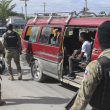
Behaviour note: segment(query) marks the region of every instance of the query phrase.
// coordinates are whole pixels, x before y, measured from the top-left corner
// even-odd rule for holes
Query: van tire
[[[37,60],[33,60],[35,61],[32,61],[31,66],[31,74],[35,81],[40,82],[44,81],[46,79],[46,75],[44,74],[43,74],[41,65]]]

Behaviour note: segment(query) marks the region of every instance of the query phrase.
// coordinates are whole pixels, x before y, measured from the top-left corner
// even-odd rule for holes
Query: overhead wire
[[[57,6],[59,5],[57,4],[54,3],[54,4],[51,2],[45,2],[48,3],[52,3],[48,5],[45,5],[46,6],[55,7],[60,8],[64,8],[68,9],[72,8],[68,6],[76,7],[77,8],[75,9],[81,10],[78,8],[77,7],[78,6],[74,6],[70,4],[68,5],[70,6],[65,5],[61,6]],[[35,6],[44,6],[44,5],[40,5],[34,4],[32,5],[28,5],[28,7]],[[18,6],[16,7],[20,7],[22,6]],[[31,3],[32,3],[32,2],[31,1]]]
[[[105,8],[110,8],[110,7],[101,7],[95,4],[89,0],[92,4],[102,9],[101,10],[103,9],[106,10]]]
[[[62,6],[61,5],[59,6],[59,4],[58,3],[56,4],[56,3],[52,3],[52,2],[46,2],[46,5],[45,6],[50,6],[48,8],[50,8],[50,7],[62,8],[62,10],[64,10],[63,8],[66,8],[66,9],[72,9],[73,10],[73,9],[76,9],[81,11],[82,9],[81,9],[83,7],[79,8],[78,6],[74,6],[74,5],[70,4],[69,5],[63,5]],[[28,4],[28,2],[27,2],[28,7],[32,7],[32,6],[44,6],[44,5],[42,5],[43,3],[41,2],[40,3],[35,2],[35,3],[34,2],[31,2],[31,4]],[[95,4],[89,0],[88,1],[91,2],[93,5],[95,5],[95,6],[99,7],[99,11],[101,9],[101,10],[104,9],[104,10],[107,10],[105,8],[108,8],[108,7],[103,8]],[[90,9],[94,9],[94,7],[90,7]],[[21,6],[16,6],[21,8]],[[66,0],[65,3],[67,3]],[[32,3],[34,3],[33,5]],[[75,1],[75,0],[74,0]],[[36,4],[35,4],[36,3]]]

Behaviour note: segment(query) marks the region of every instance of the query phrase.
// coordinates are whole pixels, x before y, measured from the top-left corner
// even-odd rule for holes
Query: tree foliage
[[[107,13],[106,15],[105,11],[101,11],[100,13],[99,11],[99,14],[103,14],[107,16]],[[109,16],[110,15],[108,15],[108,16]]]
[[[87,8],[83,7],[82,11],[79,12],[84,12],[89,11],[88,7],[86,11],[86,9]],[[84,13],[81,15],[86,15]]]
[[[108,15],[104,12],[106,11],[103,11],[99,12],[99,15],[103,17],[105,16],[109,16],[109,13]]]
[[[101,12],[98,13],[100,14],[106,14],[105,11],[101,11]]]
[[[86,11],[86,8],[85,7],[81,10],[84,12],[89,11],[88,7]]]
[[[16,16],[24,18],[24,14],[23,13],[19,13],[15,12],[12,11],[9,16]]]
[[[27,16],[27,20],[35,18],[33,16],[29,16],[31,17]]]
[[[110,18],[110,13],[108,15]]]
[[[12,1],[13,0],[7,0],[9,1],[5,0],[1,0],[0,3],[0,17],[2,21],[2,24],[5,25],[6,21],[6,17],[7,19],[8,15],[9,17],[12,12],[13,8],[15,8],[16,4],[14,4],[9,7],[9,6]]]
[[[49,14],[44,14],[44,16],[49,16]]]

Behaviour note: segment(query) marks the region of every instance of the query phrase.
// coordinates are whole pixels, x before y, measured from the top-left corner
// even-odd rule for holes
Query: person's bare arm
[[[81,49],[79,49],[73,53],[72,56],[74,57],[79,53],[81,52]]]
[[[82,56],[83,58],[84,53],[85,52],[82,52],[77,56],[81,58]]]

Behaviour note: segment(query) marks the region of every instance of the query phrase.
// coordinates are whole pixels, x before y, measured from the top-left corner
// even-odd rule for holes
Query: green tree
[[[44,16],[49,16],[49,14],[44,14]]]
[[[6,19],[11,13],[13,9],[14,7],[15,9],[16,4],[14,4],[9,7],[9,6],[12,1],[13,0],[7,0],[9,1],[5,0],[1,0],[0,3],[0,17],[2,21],[2,23],[5,27]]]
[[[83,11],[78,11],[81,12],[86,12],[86,8],[84,6],[82,10]],[[85,15],[85,13],[82,13],[82,15]],[[87,7],[87,12],[89,10]]]
[[[27,20],[35,18],[33,16],[29,16],[31,17],[27,16]]]
[[[24,18],[25,18],[23,13],[18,13],[17,17],[18,16]]]
[[[101,17],[108,16],[110,16],[106,14],[105,11],[101,11],[101,13],[100,11],[98,16]]]
[[[110,18],[110,11],[108,15]]]
[[[10,14],[10,16],[16,16],[24,18],[24,14],[23,13],[19,13],[15,12],[12,11]]]
[[[101,11],[101,12],[98,13],[100,14],[106,14],[105,11]]]
[[[85,7],[81,10],[84,12],[88,11],[89,9],[87,7],[87,11]]]

